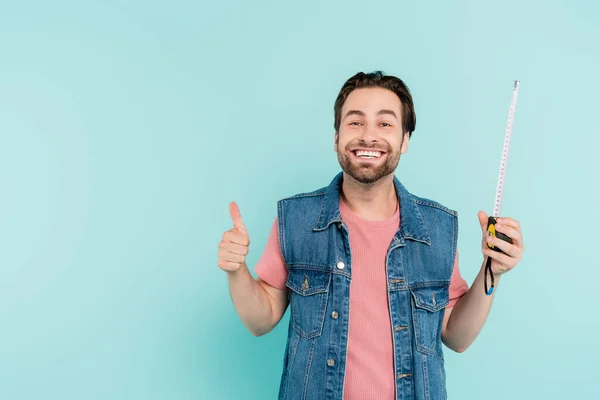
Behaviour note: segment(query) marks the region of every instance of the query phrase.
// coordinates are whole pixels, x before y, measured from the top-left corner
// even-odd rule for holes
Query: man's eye
[[[385,123],[381,123],[382,126],[386,126],[387,127],[392,126],[390,124],[383,122]]]
[[[360,125],[360,122],[354,121],[352,122],[350,122],[349,125],[353,125],[356,126]]]

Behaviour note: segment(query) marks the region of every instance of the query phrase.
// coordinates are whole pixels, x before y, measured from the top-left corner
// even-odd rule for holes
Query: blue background
[[[405,1],[320,2],[64,1],[2,2],[0,13],[0,399],[269,399],[277,397],[288,317],[270,334],[256,339],[241,324],[230,301],[225,274],[217,266],[217,245],[223,232],[231,227],[227,203],[237,200],[252,241],[248,264],[254,266],[265,244],[279,198],[325,186],[340,169],[333,151],[333,102],[343,82],[357,71],[383,70],[407,81],[416,102],[417,128],[396,173],[409,190],[459,210],[461,271],[471,283],[481,264],[478,209],[491,213],[513,79],[521,80],[502,214],[520,220],[527,248],[522,263],[502,280],[491,316],[475,344],[464,355],[446,351],[450,399],[600,399],[597,377],[599,347],[597,230],[600,223],[597,154],[599,146],[600,8],[592,1],[419,2]]]

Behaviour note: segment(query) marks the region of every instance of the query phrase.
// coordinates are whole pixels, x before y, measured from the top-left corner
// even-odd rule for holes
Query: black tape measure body
[[[494,286],[494,276],[491,269],[491,262],[492,258],[488,257],[486,263],[485,269],[484,284],[484,288],[487,295],[489,295],[493,292]],[[488,228],[487,226],[488,235],[498,238],[509,243],[512,243],[512,239],[506,235],[500,232],[496,231],[495,226],[497,222],[498,217],[489,216],[488,219]],[[501,249],[497,247],[492,244],[488,243],[488,248],[501,253],[505,254]],[[491,284],[488,291],[488,275],[490,276]]]

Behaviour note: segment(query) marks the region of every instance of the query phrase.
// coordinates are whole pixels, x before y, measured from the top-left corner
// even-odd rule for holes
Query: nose
[[[375,127],[369,124],[367,124],[361,134],[358,141],[363,142],[367,144],[376,143],[377,143],[377,135]]]

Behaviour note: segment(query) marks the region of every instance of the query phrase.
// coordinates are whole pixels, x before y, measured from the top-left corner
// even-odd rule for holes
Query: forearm
[[[244,324],[253,335],[258,336],[262,335],[271,331],[274,325],[273,320],[273,312],[270,300],[268,295],[264,288],[252,277],[245,263],[244,263],[237,272],[227,272],[230,292],[234,306],[240,318]]]
[[[500,275],[494,275],[496,289],[489,297],[484,290],[484,282],[485,276],[484,272],[485,260],[474,282],[469,290],[455,305],[448,321],[445,334],[443,338],[445,345],[458,352],[463,352],[472,344],[481,330],[488,316],[497,288]]]

